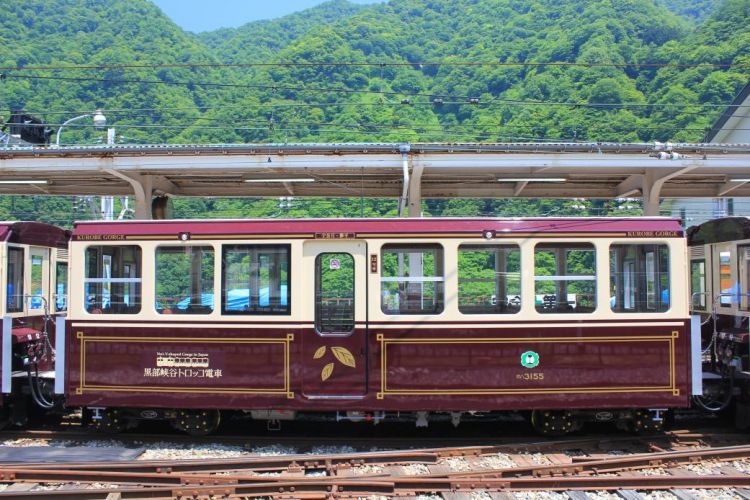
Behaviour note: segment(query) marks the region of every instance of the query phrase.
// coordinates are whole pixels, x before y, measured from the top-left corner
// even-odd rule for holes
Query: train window
[[[56,265],[56,290],[54,295],[55,305],[55,310],[59,312],[67,310],[68,277],[68,270],[67,263],[63,262],[58,262]]]
[[[225,245],[223,249],[222,270],[222,314],[290,314],[290,290],[289,283],[290,261],[290,245]]]
[[[719,254],[719,269],[720,291],[719,302],[721,307],[731,307],[736,291],[733,285],[731,270],[731,251],[721,251]]]
[[[141,306],[141,250],[139,246],[92,246],[87,248],[85,263],[84,294],[88,312],[96,314],[136,314],[140,312]]]
[[[438,245],[385,245],[382,250],[381,281],[381,308],[384,313],[397,315],[402,314],[438,314],[442,312],[444,307],[443,249]]]
[[[353,256],[347,253],[322,253],[317,256],[315,263],[316,268],[315,313],[316,328],[319,333],[348,333],[354,330],[354,285],[355,277]]]
[[[492,246],[460,245],[458,255],[458,305],[460,313],[469,314],[512,314],[520,311],[521,301],[520,248],[514,245]]]
[[[669,310],[670,302],[669,253],[667,245],[646,244],[619,244],[610,246],[610,306],[613,312],[663,312]]]
[[[214,251],[212,247],[187,246],[183,247],[166,246],[156,248],[156,310],[161,314],[210,314],[214,309]]]
[[[691,301],[693,309],[706,309],[706,273],[705,260],[691,260]]]
[[[44,266],[45,256],[38,251],[40,250],[33,250],[30,256],[31,271],[30,290],[29,310],[39,311],[43,310],[45,305],[44,288]]]
[[[573,243],[547,243],[535,246],[535,309],[541,313],[592,313],[596,307],[596,254],[593,245]]]
[[[8,247],[8,254],[7,281],[7,312],[22,312],[24,300],[24,251],[22,248]]]

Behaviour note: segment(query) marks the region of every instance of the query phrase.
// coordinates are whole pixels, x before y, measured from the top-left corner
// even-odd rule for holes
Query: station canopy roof
[[[359,144],[134,145],[63,147],[0,147],[0,194],[97,195],[132,195],[134,182],[144,185],[153,193],[180,196],[271,196],[402,197],[406,185],[418,190],[421,198],[461,197],[596,198],[636,197],[658,185],[660,197],[699,197],[750,196],[750,144],[627,144],[605,143],[452,144]]]

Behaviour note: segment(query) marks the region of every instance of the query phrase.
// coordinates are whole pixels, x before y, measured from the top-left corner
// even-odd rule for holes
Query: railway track
[[[438,495],[444,498],[509,498],[517,492],[542,491],[560,492],[575,500],[586,498],[588,492],[614,492],[622,498],[634,500],[656,490],[665,490],[684,500],[691,498],[690,489],[727,488],[733,498],[750,498],[750,445],[710,446],[717,442],[747,442],[747,436],[714,432],[674,431],[646,437],[622,436],[574,438],[556,440],[390,450],[386,451],[327,454],[291,454],[276,456],[251,456],[233,459],[133,461],[116,462],[11,464],[0,466],[0,482],[9,485],[0,494],[0,498],[79,498],[83,499],[172,498],[306,498],[413,497],[417,495]],[[58,437],[56,431],[33,431],[34,436]]]

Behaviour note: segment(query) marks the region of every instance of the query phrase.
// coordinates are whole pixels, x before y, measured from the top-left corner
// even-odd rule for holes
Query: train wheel
[[[123,418],[119,409],[110,408],[101,411],[98,419],[93,419],[93,428],[98,431],[106,433],[119,433],[125,430],[128,424],[127,420]]]
[[[533,410],[531,417],[531,423],[535,430],[540,433],[547,436],[561,436],[569,433],[575,430],[574,421],[570,412],[565,410]]]
[[[221,418],[219,410],[177,410],[175,418],[172,423],[173,427],[190,435],[195,436],[204,436],[213,433],[219,426]]]

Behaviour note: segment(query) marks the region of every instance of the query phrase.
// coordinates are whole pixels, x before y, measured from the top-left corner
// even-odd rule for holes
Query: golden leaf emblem
[[[354,368],[356,367],[356,362],[354,357],[351,352],[347,349],[343,347],[332,347],[332,351],[337,360],[346,366]]]
[[[318,348],[314,354],[313,359],[318,359],[322,357],[323,357],[326,352],[326,346],[320,346],[322,347]]]
[[[321,377],[322,381],[326,381],[331,375],[333,371],[334,367],[334,363],[327,363],[329,364],[325,365],[321,373]]]

